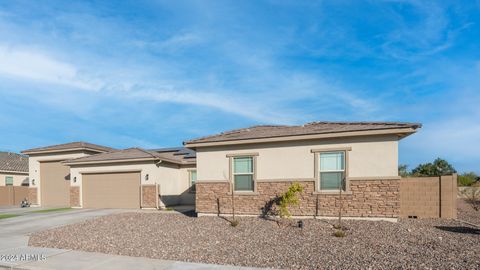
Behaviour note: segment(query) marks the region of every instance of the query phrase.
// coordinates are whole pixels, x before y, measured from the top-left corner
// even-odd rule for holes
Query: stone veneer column
[[[70,189],[70,206],[73,207],[80,207],[80,187],[78,186],[71,186]]]
[[[35,186],[34,188],[30,187],[28,190],[28,199],[29,203],[33,205],[38,204],[38,190]]]
[[[157,205],[156,198],[156,185],[142,185],[141,189],[142,191],[142,198],[141,207],[144,208],[156,208],[156,203]]]

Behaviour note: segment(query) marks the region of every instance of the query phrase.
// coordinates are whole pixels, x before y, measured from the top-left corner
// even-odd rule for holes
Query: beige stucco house
[[[92,208],[154,208],[172,204],[193,204],[195,196],[190,187],[195,180],[195,152],[184,148],[176,148],[147,150],[139,148],[132,148],[120,150],[84,142],[75,142],[26,150],[22,153],[29,155],[30,195],[29,196],[31,203],[46,207],[67,207],[65,206]]]
[[[293,208],[293,215],[337,216],[339,201],[339,194],[342,189],[344,215],[355,217],[398,217],[400,206],[399,194],[400,186],[400,178],[398,174],[398,144],[399,140],[415,132],[422,125],[413,123],[341,122],[314,122],[299,126],[259,126],[229,131],[218,134],[184,142],[185,147],[194,149],[197,153],[196,212],[202,214],[232,213],[232,190],[237,214],[260,214],[268,201],[274,197],[286,191],[292,183],[297,182],[304,186],[299,205]]]
[[[27,156],[11,152],[0,152],[0,186],[28,186],[29,183],[28,178],[28,158]]]
[[[338,212],[342,191],[343,216],[397,218],[400,212],[400,178],[398,174],[398,144],[401,139],[416,132],[422,125],[413,123],[379,122],[314,122],[299,126],[258,126],[230,131],[184,142],[185,147],[157,149],[128,148],[120,150],[83,142],[78,142],[31,149],[22,152],[29,155],[29,166],[30,202],[43,206],[66,206],[90,208],[158,208],[168,205],[195,204],[197,214],[228,214],[232,212],[232,200],[237,214],[261,214],[268,201],[287,190],[292,183],[298,182],[305,188],[300,197],[300,204],[292,208],[293,215],[335,216]]]
[[[117,150],[105,153],[65,161],[64,164],[70,166],[71,178],[71,205],[88,208],[156,208],[167,205],[194,204],[195,196],[191,189],[192,179],[195,175],[195,153],[185,148],[173,148],[150,150],[138,148],[131,148],[123,150]]]

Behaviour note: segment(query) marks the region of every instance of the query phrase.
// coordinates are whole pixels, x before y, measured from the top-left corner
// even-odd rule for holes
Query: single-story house
[[[29,173],[28,166],[28,156],[23,155],[11,152],[0,152],[0,186],[28,186],[29,183],[28,178]]]
[[[301,126],[263,125],[229,131],[184,142],[184,147],[155,149],[130,148],[121,150],[83,142],[77,142],[31,149],[23,151],[29,158],[30,201],[41,206],[66,206],[90,208],[157,208],[170,205],[195,204],[197,214],[228,214],[232,212],[232,200],[237,214],[260,214],[271,199],[287,190],[292,183],[298,182],[305,188],[300,197],[300,203],[292,208],[292,215],[336,216],[338,212],[341,190],[343,215],[354,217],[377,217],[394,218],[400,216],[400,178],[398,174],[398,141],[416,132],[422,124],[389,122],[313,122]]]
[[[29,155],[30,193],[29,198],[32,203],[46,207],[62,207],[66,206],[92,208],[154,208],[172,204],[193,204],[195,199],[191,186],[196,177],[195,164],[195,152],[181,147],[149,150],[138,148],[132,148],[120,150],[84,142],[75,142],[26,150],[22,152]]]
[[[354,217],[398,217],[400,209],[400,178],[398,174],[398,141],[415,132],[422,125],[417,123],[375,122],[313,122],[301,126],[263,125],[229,131],[184,142],[184,146],[195,150],[197,155],[196,210],[199,215],[205,214],[232,213],[232,200],[234,200],[236,214],[261,214],[268,201],[286,191],[292,183],[298,182],[305,188],[300,197],[300,203],[292,209],[292,215],[305,215],[334,216],[338,214],[340,193],[342,189],[343,215]]]

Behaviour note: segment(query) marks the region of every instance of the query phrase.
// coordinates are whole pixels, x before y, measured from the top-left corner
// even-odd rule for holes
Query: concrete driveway
[[[6,260],[5,255],[23,254],[33,248],[28,247],[29,234],[39,231],[64,225],[76,223],[87,219],[119,212],[121,210],[106,210],[72,209],[74,210],[45,213],[32,213],[12,218],[4,219],[0,220],[0,257],[0,265],[8,265],[13,266],[17,264],[14,259],[13,261]],[[2,214],[8,213],[23,214],[28,211],[38,210],[41,208],[2,208]],[[48,255],[54,250],[46,250]]]
[[[215,265],[196,263],[190,263],[125,256],[49,248],[30,247],[28,244],[29,234],[39,231],[80,222],[89,219],[106,215],[129,211],[131,210],[111,209],[72,209],[74,210],[44,213],[30,213],[17,217],[0,220],[0,269],[70,269],[74,270],[87,269],[163,269],[167,270],[182,269],[248,269],[243,267]],[[11,211],[1,211],[0,213],[19,213],[36,210],[40,208],[27,208],[27,210],[21,209],[11,209]]]
[[[16,206],[0,206],[0,214],[20,214],[28,212],[38,210],[42,210],[47,208],[35,207],[27,207],[23,208]]]

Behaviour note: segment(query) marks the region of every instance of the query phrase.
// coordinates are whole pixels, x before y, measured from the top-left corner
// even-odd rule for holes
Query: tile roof
[[[174,150],[168,151],[158,152],[154,150],[148,150],[140,148],[127,148],[129,149],[116,150],[109,152],[92,155],[69,160],[64,163],[71,164],[82,163],[87,162],[89,163],[115,161],[125,161],[141,159],[150,159],[154,160],[156,159],[177,164],[195,164],[196,161],[195,158],[186,158],[182,155],[176,155],[174,154],[180,150]]]
[[[104,151],[106,152],[114,150],[113,148],[103,146],[90,143],[86,142],[73,142],[69,143],[54,145],[44,147],[34,148],[22,151],[22,153],[28,154],[29,153],[44,152],[59,151],[63,151],[73,149],[91,149],[100,151]]]
[[[405,128],[411,128],[416,129],[421,127],[421,124],[417,123],[387,122],[313,122],[302,125],[295,126],[279,125],[261,125],[255,126],[223,132],[219,134],[198,138],[184,142],[184,145],[198,143],[217,142],[221,142],[237,140],[242,140],[291,136],[308,135],[323,134],[347,132],[360,131],[370,131]]]
[[[10,171],[28,173],[29,166],[28,161],[28,156],[10,152],[0,152],[0,171]]]

